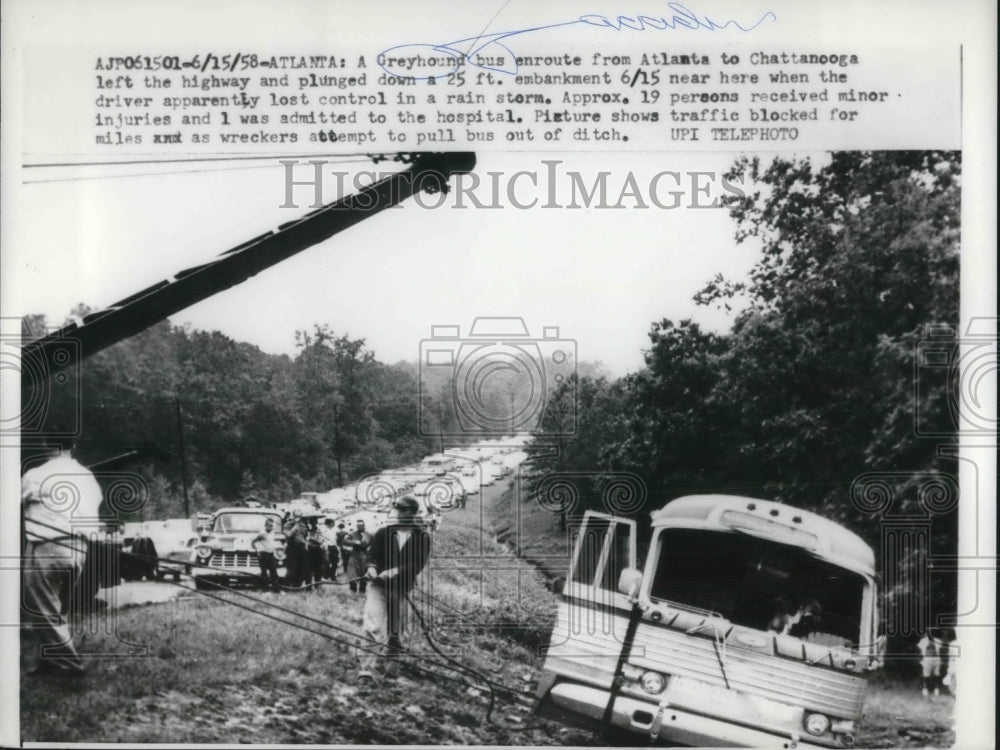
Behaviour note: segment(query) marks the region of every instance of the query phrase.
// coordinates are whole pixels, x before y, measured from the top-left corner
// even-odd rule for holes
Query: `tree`
[[[737,224],[737,242],[753,237],[762,244],[763,256],[744,286],[715,279],[697,297],[702,304],[732,303],[741,297],[746,306],[735,318],[725,370],[725,387],[739,407],[739,425],[748,464],[777,480],[778,497],[815,506],[839,519],[857,518],[844,499],[852,478],[868,469],[943,470],[934,442],[917,440],[914,429],[913,378],[915,344],[929,323],[958,323],[959,155],[942,152],[840,152],[820,167],[809,160],[776,159],[764,169],[758,159],[740,159],[735,168],[760,189],[732,203],[731,212]],[[926,396],[939,406],[953,395],[940,391]],[[943,411],[926,403],[924,412]]]
[[[632,444],[625,446],[625,455],[663,485],[700,479],[661,462],[659,456],[703,457],[717,485],[748,490],[820,512],[857,530],[880,552],[883,512],[926,521],[929,495],[937,492],[936,507],[952,509],[933,518],[932,547],[887,563],[899,569],[893,579],[903,582],[890,593],[893,603],[928,594],[912,588],[913,573],[936,552],[955,552],[955,506],[939,496],[954,486],[955,463],[938,449],[956,442],[952,408],[957,398],[953,382],[922,389],[917,351],[930,325],[958,326],[960,155],[946,152],[842,152],[821,164],[808,159],[740,159],[733,169],[756,190],[730,204],[738,242],[758,241],[764,253],[746,282],[735,283],[717,275],[695,298],[700,303],[737,311],[731,332],[718,342],[665,322],[653,328],[646,370],[637,377],[631,392],[636,401]],[[877,484],[890,500],[882,511],[858,501],[859,481]],[[939,581],[934,607],[937,612],[954,611],[954,576]],[[692,405],[691,419],[684,420],[683,404]]]
[[[374,397],[372,385],[377,366],[372,352],[366,350],[364,339],[351,340],[347,335],[337,337],[326,325],[317,325],[311,334],[304,331],[296,332],[296,343],[300,350],[295,362],[301,412],[311,414],[310,421],[335,459],[337,469],[338,487],[344,484],[345,465],[374,436],[375,424],[372,412]]]
[[[628,417],[626,409],[626,395],[622,381],[610,382],[604,377],[579,377],[572,375],[549,395],[534,440],[541,449],[533,460],[527,483],[527,497],[559,516],[561,528],[565,529],[568,515],[581,515],[588,510],[616,513],[615,504],[606,491],[620,470],[615,464],[615,448],[627,437]],[[630,483],[626,491],[641,492],[641,488]]]

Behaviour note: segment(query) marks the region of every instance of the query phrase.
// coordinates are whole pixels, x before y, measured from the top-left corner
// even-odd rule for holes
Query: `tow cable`
[[[290,619],[286,619],[239,602],[199,589],[191,588],[178,581],[167,581],[172,585],[200,596],[233,606],[274,621],[321,637],[350,649],[356,649],[374,655],[382,654],[382,644],[367,636],[238,590],[219,582],[206,579],[201,582],[219,590],[338,632],[354,639],[350,641]],[[502,696],[516,704],[523,705],[523,696],[519,691],[492,679],[475,669],[459,663],[440,651],[430,635],[424,616],[407,596],[407,602],[417,615],[424,636],[428,644],[442,661],[424,659],[424,663],[469,676],[485,686],[489,694],[489,702],[486,717],[487,722],[506,731],[516,732],[538,729],[538,725],[522,726],[510,726],[495,721],[492,716],[497,696]],[[453,677],[414,663],[405,662],[406,669],[436,680],[449,680],[477,690],[482,689],[465,679]],[[34,537],[33,543],[51,543],[74,551],[78,548],[62,539],[51,539],[31,531],[25,531],[26,536]],[[299,588],[280,586],[281,590],[300,591],[304,588],[325,585],[344,585],[364,578],[358,578],[345,581],[322,581]],[[273,588],[269,578],[246,571],[227,571],[235,576],[262,582]],[[138,560],[177,563],[168,559],[145,555],[134,555]],[[34,519],[24,519],[40,526],[61,532],[65,530]],[[219,571],[219,568],[197,563],[185,563],[189,566]]]

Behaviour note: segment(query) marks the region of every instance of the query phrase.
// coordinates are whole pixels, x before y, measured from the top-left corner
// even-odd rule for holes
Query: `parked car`
[[[194,548],[199,544],[200,540],[198,536],[192,536],[185,541],[163,551],[156,574],[159,579],[163,579],[170,574],[175,582],[179,581],[182,574],[189,575],[191,570],[191,563],[196,561],[194,555]]]
[[[257,556],[252,546],[253,539],[264,530],[266,521],[270,519],[274,521],[276,538],[279,542],[275,554],[281,575],[285,557],[284,538],[282,532],[282,514],[273,509],[262,508],[228,507],[219,510],[213,514],[211,527],[200,534],[196,539],[189,540],[185,548],[186,554],[181,552],[177,555],[184,558],[185,572],[193,578],[197,588],[204,588],[214,582],[260,583],[253,577],[262,575]]]

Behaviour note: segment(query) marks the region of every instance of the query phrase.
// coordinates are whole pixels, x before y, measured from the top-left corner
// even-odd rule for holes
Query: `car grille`
[[[238,569],[254,568],[259,566],[257,554],[252,552],[234,552],[216,553],[211,559],[210,566],[215,568]]]

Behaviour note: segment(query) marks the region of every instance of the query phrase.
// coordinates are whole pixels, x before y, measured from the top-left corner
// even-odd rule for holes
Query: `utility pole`
[[[334,417],[334,429],[335,433],[334,440],[334,447],[337,466],[338,483],[338,487],[343,487],[342,461],[341,452],[339,426],[339,410],[336,403],[333,407]]]
[[[515,420],[514,403],[515,397],[513,391],[509,391],[510,415],[510,427],[512,438],[515,433]]]
[[[444,432],[443,425],[444,421],[443,412],[443,399],[437,399],[437,408],[439,428],[439,452],[443,454],[444,452]]]
[[[184,515],[186,518],[190,517],[190,506],[187,476],[187,468],[182,415],[179,396],[175,400],[176,421],[179,451],[181,460],[181,474],[184,503]]]

